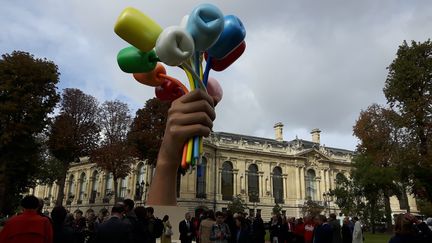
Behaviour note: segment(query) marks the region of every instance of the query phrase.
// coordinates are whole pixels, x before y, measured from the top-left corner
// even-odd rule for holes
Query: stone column
[[[106,182],[108,175],[105,171],[102,173],[101,173],[100,177],[102,181],[101,182],[101,198],[104,198],[105,197],[105,193],[107,188],[106,187]]]
[[[315,193],[319,194],[317,196],[317,200],[322,200],[321,197],[322,199],[321,184],[321,179],[316,179],[315,182],[317,185],[317,192]]]
[[[320,192],[320,197],[322,201],[322,193],[326,192],[325,191],[325,173],[323,169],[321,170],[320,171],[320,185],[321,183]]]
[[[222,171],[220,170],[219,170],[217,175],[218,179],[217,177],[217,183],[216,181],[217,185],[217,193],[220,194],[221,194],[221,186],[222,182],[221,175]]]
[[[300,179],[301,189],[300,194],[301,200],[304,200],[305,198],[305,192],[306,194],[305,189],[305,169],[304,167],[300,167]]]
[[[263,179],[263,173],[260,172],[259,175],[259,196],[262,197],[264,196],[264,191],[265,191]]]
[[[332,169],[330,179],[332,185],[332,189],[335,189],[336,188],[335,177],[335,173]]]
[[[283,197],[285,202],[286,204],[286,200],[285,199],[289,198],[288,197],[287,192],[288,192],[287,187],[287,175],[285,175],[287,174],[283,175],[283,189],[284,193]]]
[[[329,177],[330,177],[329,174],[329,169],[327,169],[325,170],[326,180],[326,192],[330,191],[331,189],[331,187]]]
[[[237,189],[239,185],[238,182],[237,175],[238,177],[238,170],[233,170],[234,182],[233,188],[234,187],[233,193],[235,197],[238,193],[239,195],[238,189]]]
[[[248,172],[245,172],[244,181],[245,188],[244,188],[245,190],[245,194],[247,198],[248,196],[248,192],[249,192],[248,188],[249,190],[248,185],[249,181],[248,180]]]
[[[299,176],[300,171],[299,171],[300,169],[297,165],[295,168],[295,182],[296,194],[296,198],[297,200],[301,199],[300,190],[301,192],[301,182]]]
[[[273,199],[274,199],[273,190],[273,173],[270,173],[269,181],[270,179],[269,186],[270,186],[268,191],[270,191],[270,194]]]
[[[324,169],[324,192],[328,192],[329,191],[329,187],[330,187],[328,183],[328,169]]]

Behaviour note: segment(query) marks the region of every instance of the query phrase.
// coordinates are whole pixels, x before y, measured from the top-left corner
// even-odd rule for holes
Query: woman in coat
[[[163,232],[161,238],[161,243],[171,243],[172,230],[172,226],[169,221],[169,216],[167,215],[166,214],[163,218],[164,231]]]

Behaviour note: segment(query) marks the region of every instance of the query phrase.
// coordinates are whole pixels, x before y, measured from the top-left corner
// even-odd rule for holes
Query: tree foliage
[[[304,203],[301,207],[301,212],[304,217],[308,216],[313,217],[314,217],[321,214],[324,210],[324,206],[321,205],[316,202],[309,199],[304,202]]]
[[[228,209],[229,210],[234,213],[243,212],[247,209],[247,206],[245,202],[241,197],[241,195],[236,195],[231,202],[229,202],[227,207]]]
[[[115,199],[116,203],[118,200],[118,195],[117,191],[119,178],[124,178],[130,173],[133,160],[131,148],[126,142],[117,142],[113,143],[104,144],[100,147],[92,152],[90,159],[90,161],[96,163],[99,167],[108,172],[111,172],[113,176],[114,187],[113,187]]]
[[[139,159],[146,160],[150,164],[155,165],[157,160],[157,156],[161,145],[167,119],[167,113],[170,106],[168,102],[161,101],[156,98],[154,98],[147,101],[144,108],[138,110],[132,123],[131,130],[128,136],[130,142],[136,150]]]
[[[10,214],[14,209],[19,199],[21,193],[34,183],[34,176],[38,169],[41,162],[40,153],[40,143],[36,137],[46,128],[49,123],[49,119],[48,115],[52,112],[59,99],[56,86],[59,81],[59,74],[57,66],[52,62],[46,59],[36,58],[27,52],[15,51],[10,54],[5,54],[1,56],[0,63],[0,211],[6,214]]]
[[[359,174],[358,179],[366,193],[369,186],[381,192],[373,200],[383,199],[385,206],[387,229],[391,229],[393,220],[391,212],[390,197],[394,195],[400,196],[401,192],[397,182],[402,184],[408,180],[403,180],[400,176],[403,172],[398,165],[404,165],[400,155],[403,148],[402,141],[403,130],[398,126],[399,116],[393,110],[384,108],[374,103],[364,111],[362,111],[353,129],[354,133],[359,139],[359,143],[357,149],[359,155],[357,158],[354,175]],[[362,181],[365,177],[368,181]]]
[[[432,169],[431,151],[432,133],[432,42],[428,40],[424,43],[412,41],[410,46],[405,40],[399,48],[397,52],[397,56],[389,67],[389,71],[385,85],[384,92],[389,104],[401,117],[401,125],[407,130],[407,135],[405,138],[405,147],[410,149],[410,159],[405,162],[410,163],[411,167],[409,172],[413,181],[413,190],[418,196],[427,198],[430,202],[432,199],[432,173],[429,173]]]
[[[276,203],[274,207],[272,209],[272,214],[275,215],[280,215],[282,211],[282,207],[278,204]]]
[[[336,178],[336,188],[330,190],[330,196],[335,197],[335,202],[338,206],[344,215],[356,215],[363,216],[364,212],[366,206],[363,197],[363,192],[361,187],[356,183],[352,180],[344,176]]]
[[[100,129],[97,122],[98,106],[98,102],[93,96],[83,93],[81,90],[68,88],[63,91],[59,115],[55,117],[54,122],[49,133],[48,146],[51,154],[57,159],[63,163],[63,168],[57,182],[59,186],[59,191],[57,199],[57,205],[61,205],[64,197],[64,188],[67,171],[71,162],[78,162],[80,157],[88,155],[97,145],[99,138],[99,133]]]
[[[119,178],[125,178],[130,173],[133,160],[134,150],[126,140],[131,122],[131,118],[129,109],[126,103],[116,100],[114,101],[107,101],[103,103],[98,112],[98,120],[101,127],[101,131],[103,135],[101,146],[93,151],[90,157],[90,161],[97,164],[101,168],[113,174],[115,203],[118,201],[118,195],[117,191]]]
[[[98,119],[104,139],[103,139],[105,143],[110,144],[120,141],[126,141],[127,137],[132,121],[129,108],[127,104],[122,102],[118,100],[112,101],[107,101],[103,103],[99,109],[98,114]]]
[[[385,209],[386,212],[386,222],[390,221],[390,227],[388,224],[386,229],[391,230],[391,209],[388,201],[389,197],[385,195],[394,184],[392,182],[396,175],[394,167],[383,167],[377,166],[374,160],[364,154],[359,154],[353,159],[354,167],[352,173],[354,184],[361,188],[363,197],[364,197],[366,204],[365,203],[366,208],[363,212],[363,216],[372,226],[373,233],[376,222],[381,221],[380,216]]]
[[[432,217],[432,203],[428,201],[420,199],[418,200],[417,201],[417,205],[419,210],[421,214],[426,216],[428,217]]]

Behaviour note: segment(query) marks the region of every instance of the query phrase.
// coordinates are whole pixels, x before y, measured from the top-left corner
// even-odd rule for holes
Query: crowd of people
[[[110,212],[105,208],[100,210],[97,215],[93,210],[89,210],[84,213],[78,209],[72,214],[61,206],[57,206],[52,209],[49,217],[42,213],[43,201],[31,195],[23,198],[21,204],[23,212],[9,219],[0,232],[0,242],[5,243],[13,242],[56,243],[115,243],[120,242],[135,243],[154,243],[158,237],[162,243],[172,243],[173,227],[169,220],[169,216],[165,215],[162,220],[154,216],[154,211],[152,207],[135,206],[134,201],[129,199],[114,205]],[[194,218],[191,213],[186,213],[184,219],[178,224],[179,238],[182,243],[190,243],[194,241],[198,243],[206,243],[210,242],[221,243],[264,243],[268,229],[270,243],[361,243],[364,239],[360,220],[356,217],[338,217],[334,214],[330,214],[328,219],[323,215],[301,218],[288,217],[284,214],[275,213],[267,224],[262,220],[260,213],[248,215],[242,212],[236,213],[207,210],[196,213]],[[432,242],[432,217],[424,223],[408,213],[406,214],[395,215],[395,235],[390,239],[390,243],[421,242]]]

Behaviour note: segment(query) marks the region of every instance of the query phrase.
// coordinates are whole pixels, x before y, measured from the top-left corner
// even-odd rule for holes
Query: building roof
[[[297,138],[290,141],[278,141],[274,139],[265,138],[247,135],[223,132],[213,132],[211,136],[220,139],[226,139],[235,141],[239,141],[241,140],[252,143],[265,143],[270,144],[273,146],[286,147],[291,146],[289,147],[294,147],[298,146],[304,149],[310,149],[314,148],[318,150],[321,147],[330,152],[334,154],[344,155],[347,154],[353,155],[354,151],[338,148],[322,146],[318,143],[314,143],[314,142]]]

